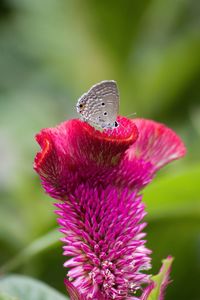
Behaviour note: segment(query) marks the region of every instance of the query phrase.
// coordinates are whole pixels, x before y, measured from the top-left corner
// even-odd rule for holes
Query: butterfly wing
[[[78,101],[77,106],[77,110],[84,120],[90,123],[90,122],[94,124],[103,128],[110,127],[114,127],[115,122],[118,114],[119,108],[119,95],[117,86],[115,81],[103,81],[93,86],[86,94],[84,94]]]

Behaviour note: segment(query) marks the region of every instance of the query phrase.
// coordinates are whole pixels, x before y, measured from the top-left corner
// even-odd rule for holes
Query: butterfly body
[[[103,128],[114,128],[118,126],[116,119],[119,111],[119,95],[117,86],[115,81],[111,80],[106,80],[108,81],[103,81],[91,87],[91,89],[80,97],[76,105],[77,111],[83,120],[95,126]]]

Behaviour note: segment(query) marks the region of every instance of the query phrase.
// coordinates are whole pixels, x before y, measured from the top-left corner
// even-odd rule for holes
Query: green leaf
[[[63,295],[47,285],[37,280],[27,277],[19,275],[12,275],[1,278],[0,283],[0,292],[5,293],[7,293],[14,297],[18,297],[18,299],[14,298],[0,298],[0,300],[54,300],[65,300],[69,299],[68,297]]]
[[[148,220],[158,220],[158,218],[169,217],[178,218],[188,216],[199,218],[200,216],[200,186],[199,182],[200,174],[200,164],[195,166],[187,169],[183,172],[174,176],[169,175],[161,179],[156,181],[147,188],[144,193],[144,200],[147,206],[148,216]]]
[[[4,293],[0,293],[0,300],[19,300],[19,298],[12,297]]]
[[[147,299],[148,300],[157,300],[162,299],[161,296],[164,291],[163,289],[165,288],[169,281],[169,274],[173,260],[173,258],[171,257],[167,257],[169,258],[162,260],[163,264],[158,274],[156,275],[151,278],[155,284],[155,286],[151,291]]]
[[[41,237],[38,238],[25,248],[9,261],[7,263],[0,267],[0,272],[3,273],[9,272],[11,271],[40,253],[50,247],[58,243],[59,242],[60,234],[57,229],[55,229],[51,231]]]

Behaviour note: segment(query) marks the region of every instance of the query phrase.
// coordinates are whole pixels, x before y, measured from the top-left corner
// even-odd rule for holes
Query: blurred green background
[[[102,80],[113,79],[118,82],[121,98],[120,114],[129,115],[136,112],[138,117],[152,118],[173,128],[183,138],[189,152],[185,158],[167,167],[159,173],[154,182],[145,190],[144,197],[148,213],[148,245],[153,251],[153,273],[157,272],[160,266],[160,260],[170,254],[175,256],[172,275],[173,282],[168,289],[166,299],[196,300],[200,298],[200,132],[200,2],[196,0],[142,0],[138,1],[128,0],[111,1],[71,0],[1,0],[0,5],[0,261],[4,271],[25,274],[39,279],[64,292],[63,279],[66,271],[62,266],[64,260],[60,243],[54,230],[57,226],[54,213],[53,200],[44,194],[37,176],[32,169],[32,163],[36,152],[39,148],[34,140],[34,136],[41,128],[53,126],[69,118],[76,117],[75,106],[77,98],[92,85]],[[14,257],[32,243],[31,247],[13,260]]]

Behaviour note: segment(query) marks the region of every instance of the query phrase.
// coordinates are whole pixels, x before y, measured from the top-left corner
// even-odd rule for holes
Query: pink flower
[[[139,119],[132,120],[119,116],[117,120],[119,125],[115,130],[108,129],[101,132],[96,130],[87,123],[77,120],[66,121],[57,127],[43,130],[35,137],[42,149],[36,156],[34,167],[36,171],[40,176],[45,191],[52,197],[61,201],[54,205],[59,209],[55,212],[59,215],[58,222],[64,235],[63,239],[64,245],[64,255],[71,258],[66,261],[65,265],[69,270],[67,275],[70,281],[65,280],[65,284],[72,299],[95,299],[99,300],[118,299],[138,299],[133,296],[138,289],[142,289],[143,284],[151,284],[149,277],[144,271],[150,269],[150,250],[146,249],[143,230],[146,224],[142,221],[145,214],[144,205],[142,201],[141,189],[149,183],[158,169],[171,161],[185,155],[185,148],[181,140],[173,131],[161,124],[149,120]]]

